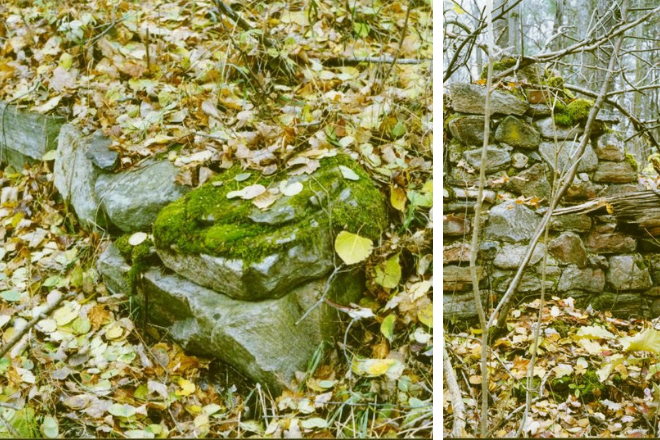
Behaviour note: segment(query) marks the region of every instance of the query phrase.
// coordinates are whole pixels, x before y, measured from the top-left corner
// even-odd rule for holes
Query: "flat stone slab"
[[[66,120],[62,117],[48,116],[20,111],[15,106],[0,102],[0,161],[7,163],[20,170],[27,163],[42,160],[45,153],[57,147],[57,138],[61,127]]]
[[[453,106],[455,111],[464,113],[479,114],[485,114],[486,88],[478,85],[461,83],[454,83],[449,86]],[[490,114],[523,115],[529,107],[529,103],[511,94],[496,90],[491,92]]]
[[[539,146],[541,138],[537,130],[528,124],[513,116],[508,116],[502,120],[498,126],[495,135],[495,140],[498,142],[502,142],[514,147],[526,149],[533,149]]]
[[[508,242],[518,242],[531,239],[542,218],[524,205],[515,203],[515,201],[507,201],[491,208],[489,221],[486,227],[486,238],[493,240],[500,240]]]
[[[582,158],[577,157],[577,153],[580,144],[577,142],[565,141],[567,142],[560,142],[556,145],[552,142],[542,142],[539,147],[539,153],[544,160],[554,169],[558,168],[561,172],[567,170],[576,160],[581,159],[577,169],[578,173],[586,172],[595,170],[599,164],[598,159],[591,145],[587,144]]]

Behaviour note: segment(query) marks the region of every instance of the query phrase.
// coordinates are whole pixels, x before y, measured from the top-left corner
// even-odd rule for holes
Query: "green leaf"
[[[59,429],[57,420],[51,416],[45,416],[42,423],[41,427],[41,431],[45,438],[57,438],[59,434]]]
[[[390,289],[397,287],[401,278],[401,267],[399,263],[399,259],[400,253],[398,253],[386,260],[383,269],[382,265],[377,266],[375,270],[376,274],[375,278],[375,282],[385,288]]]
[[[373,243],[370,239],[345,231],[341,231],[337,236],[335,242],[335,249],[340,258],[348,265],[354,264],[363,261],[371,255],[373,247]]]
[[[425,306],[419,310],[418,309],[417,316],[418,320],[427,326],[433,329],[433,305],[434,304],[430,303]]]
[[[51,161],[55,159],[56,154],[56,150],[50,150],[43,155],[42,160],[45,161]]]
[[[306,419],[300,421],[300,426],[305,429],[323,429],[327,427],[328,426],[328,422],[324,419],[322,418],[316,417],[314,418]]]
[[[365,23],[359,22],[355,22],[354,21],[353,28],[355,35],[361,38],[368,36],[370,30],[369,26]]]
[[[131,417],[136,414],[136,410],[133,406],[126,404],[120,404],[116,403],[111,405],[108,412],[114,416],[127,418]]]
[[[46,279],[43,284],[44,287],[53,287],[57,285],[57,284],[61,282],[61,278],[59,276],[55,275]]]
[[[240,182],[244,181],[250,178],[251,174],[251,173],[247,172],[249,173],[242,173],[235,176],[234,179],[235,181]]]
[[[407,193],[408,198],[413,205],[420,207],[433,207],[433,193],[429,192],[423,193],[423,194],[413,190],[409,190]]]
[[[15,290],[7,290],[0,292],[0,297],[4,299],[5,301],[14,302],[19,301],[21,296],[21,293]]]
[[[394,314],[390,314],[385,318],[381,324],[380,329],[381,333],[388,341],[392,342],[393,334],[396,318]]]
[[[406,133],[406,128],[404,124],[400,121],[398,121],[395,126],[391,129],[391,133],[394,137],[398,138],[402,136]]]

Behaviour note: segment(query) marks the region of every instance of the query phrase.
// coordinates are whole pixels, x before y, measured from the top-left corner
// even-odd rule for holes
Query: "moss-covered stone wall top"
[[[270,176],[233,167],[162,210],[154,225],[154,242],[164,264],[188,279],[234,297],[248,297],[252,299],[282,296],[290,287],[326,274],[334,267],[333,260],[332,237],[340,230],[346,230],[374,240],[378,239],[388,223],[384,198],[381,192],[359,164],[347,156],[341,155],[322,159],[320,168],[310,175],[291,176],[284,172]],[[245,199],[246,188],[256,189],[262,194],[255,198]],[[198,264],[190,260],[190,256],[201,256]],[[203,272],[190,265],[205,267]]]

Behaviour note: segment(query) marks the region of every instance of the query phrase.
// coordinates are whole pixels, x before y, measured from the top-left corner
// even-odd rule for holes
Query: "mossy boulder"
[[[259,300],[282,297],[296,286],[327,275],[335,266],[333,244],[333,236],[343,229],[377,241],[388,222],[383,195],[363,169],[345,154],[322,159],[320,168],[311,175],[290,176],[284,172],[270,176],[264,176],[257,172],[247,172],[236,166],[217,176],[211,181],[164,208],[154,224],[154,244],[164,265],[196,283],[236,299]],[[263,197],[278,198],[269,208],[261,209],[251,200],[235,197],[236,192],[260,184],[265,190]],[[295,186],[303,188],[295,194],[285,188]]]

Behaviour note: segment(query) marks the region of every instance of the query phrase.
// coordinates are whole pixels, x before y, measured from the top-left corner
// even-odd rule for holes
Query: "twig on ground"
[[[452,404],[454,418],[454,422],[451,435],[456,438],[464,436],[463,432],[465,427],[465,406],[462,397],[461,391],[456,379],[449,355],[448,354],[446,348],[446,344],[443,340],[443,365],[444,377],[448,387]]]

